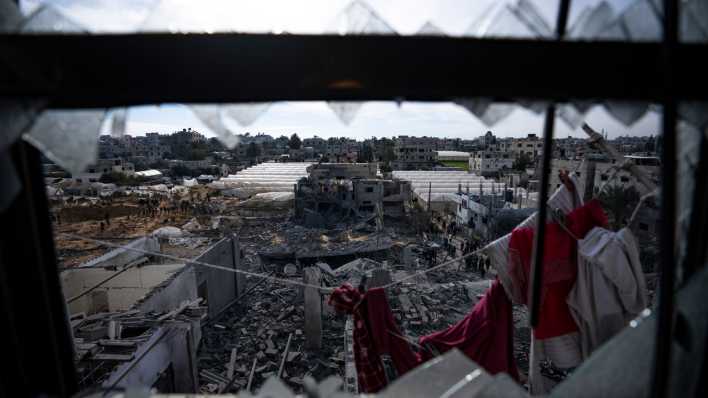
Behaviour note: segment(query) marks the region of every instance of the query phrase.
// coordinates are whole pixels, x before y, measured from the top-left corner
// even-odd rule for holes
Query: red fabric
[[[380,356],[384,354],[389,354],[399,374],[404,374],[417,365],[417,359],[407,342],[388,333],[389,330],[399,335],[401,334],[390,311],[390,307],[383,289],[379,288],[371,289],[363,296],[350,285],[346,284],[337,289],[330,295],[329,302],[336,310],[353,315],[354,327],[353,335],[355,364],[357,369],[360,392],[373,393],[380,391],[388,383]]]
[[[559,336],[579,330],[566,303],[567,296],[574,286],[577,275],[577,242],[557,223],[547,223],[544,243],[543,282],[538,326],[533,330],[534,336],[539,339]],[[533,249],[534,228],[521,228],[513,231],[509,245],[510,255],[510,272],[515,283],[520,287],[523,299],[527,300],[530,277],[531,258]],[[598,201],[593,199],[585,205],[574,210],[565,217],[565,225],[575,237],[581,239],[595,226],[607,227],[607,218]]]
[[[368,319],[372,338],[378,354],[389,354],[399,376],[414,368],[418,365],[418,360],[407,341],[401,338],[401,333],[391,312],[385,291],[381,288],[373,288],[366,293],[365,298],[367,303]]]
[[[518,381],[518,374],[513,355],[513,331],[512,306],[498,278],[487,291],[483,297],[466,317],[456,324],[447,329],[419,338],[420,345],[428,344],[433,346],[442,353],[454,348],[458,348],[492,375],[504,371]],[[430,354],[424,352],[420,354],[423,360],[430,360]]]

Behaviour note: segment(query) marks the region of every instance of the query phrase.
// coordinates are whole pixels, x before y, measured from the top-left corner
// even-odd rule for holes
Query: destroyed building
[[[325,226],[347,219],[354,221],[361,221],[379,213],[383,216],[396,217],[401,217],[404,213],[410,199],[410,184],[399,180],[386,180],[377,177],[377,163],[321,163],[308,167],[308,177],[300,180],[295,189],[295,217],[310,226]]]
[[[175,263],[160,256],[161,237],[149,236],[132,241],[123,247],[112,250],[90,261],[62,272],[61,281],[68,305],[76,355],[75,359],[81,384],[87,387],[100,384],[105,388],[127,388],[149,385],[166,392],[193,392],[199,388],[198,370],[196,366],[197,351],[202,339],[202,323],[205,318],[217,316],[231,305],[233,300],[243,291],[245,281],[241,274],[231,273],[224,276],[224,271],[202,267],[201,262],[231,269],[239,269],[241,261],[238,241],[235,237],[225,238],[208,248],[191,262]]]

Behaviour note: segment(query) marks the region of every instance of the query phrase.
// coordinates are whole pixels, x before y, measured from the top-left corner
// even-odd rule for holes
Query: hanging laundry
[[[386,386],[388,382],[381,359],[381,355],[389,355],[399,376],[414,368],[419,364],[432,358],[432,354],[423,350],[416,356],[409,344],[401,334],[394,320],[385,292],[382,288],[374,288],[363,294],[350,285],[346,284],[336,289],[330,296],[329,302],[337,311],[353,315],[354,321],[353,335],[355,364],[357,369],[360,392],[372,393],[379,391]],[[422,347],[429,345],[442,353],[454,348],[459,349],[491,374],[505,372],[518,381],[518,373],[513,356],[513,331],[512,306],[499,280],[495,280],[484,296],[464,319],[447,329],[420,338],[419,342]]]
[[[639,251],[636,239],[628,227],[616,232],[610,231],[603,228],[594,228],[582,239],[578,242],[578,274],[576,283],[569,296],[567,302],[580,330],[582,355],[585,359],[597,348],[620,331],[648,305],[646,284],[639,257]]]
[[[579,330],[567,306],[566,299],[574,285],[577,274],[576,240],[562,227],[555,222],[546,224],[546,232],[544,240],[543,281],[538,325],[534,330],[534,335],[540,339],[554,337]],[[520,289],[522,304],[528,304],[530,277],[534,235],[534,228],[518,228],[513,231],[509,245],[510,274],[514,285]],[[598,200],[592,200],[585,205],[574,210],[567,215],[564,224],[573,236],[582,237],[594,226],[607,226],[607,218]]]
[[[512,306],[498,278],[465,318],[449,328],[420,338],[418,343],[422,346],[431,345],[441,353],[456,348],[460,350],[491,374],[505,372],[518,381],[518,374],[513,355],[513,331]],[[425,361],[430,359],[431,355],[424,351],[420,355],[421,359]]]
[[[514,283],[510,274],[509,256],[508,255],[511,233],[493,241],[483,248],[483,253],[491,260],[490,263],[500,280],[511,301],[515,304],[520,304],[525,303],[527,296],[520,291],[520,287]],[[572,174],[569,178],[572,184],[563,184],[549,197],[548,202],[550,207],[560,209],[565,215],[577,207],[583,204],[582,197],[580,193],[584,191],[584,187],[581,182]],[[534,228],[537,222],[538,216],[537,211],[519,224],[518,228]],[[570,190],[569,185],[573,185],[574,189]]]
[[[417,366],[418,362],[417,357],[406,341],[394,335],[401,335],[393,317],[385,292],[382,288],[374,288],[362,294],[348,283],[336,289],[330,296],[329,302],[337,311],[353,315],[354,327],[353,335],[355,363],[357,371],[360,392],[371,393],[378,392],[388,384],[381,359],[381,355],[389,354],[399,375],[403,374]]]
[[[577,243],[574,237],[582,238],[595,226],[607,226],[607,218],[598,201],[594,200],[570,212],[564,219],[565,228],[555,222],[547,224],[544,242],[543,275],[538,325],[532,330],[532,340],[529,376],[532,394],[547,393],[558,382],[541,375],[541,361],[549,361],[558,369],[569,369],[579,365],[582,359],[577,323],[571,314],[566,300],[575,283],[577,275]],[[519,291],[521,303],[527,305],[528,298],[534,235],[533,228],[517,228],[512,233],[509,245],[509,273],[514,289]]]

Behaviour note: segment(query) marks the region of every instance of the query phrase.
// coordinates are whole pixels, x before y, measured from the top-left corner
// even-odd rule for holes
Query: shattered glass
[[[511,4],[504,4],[502,7],[495,10],[490,10],[490,14],[472,24],[467,30],[464,35],[478,37],[520,37],[529,38],[536,37],[537,33],[524,21],[520,20],[518,11]]]
[[[4,100],[0,100],[0,126],[3,126],[3,132],[0,136],[0,152],[6,149],[28,129],[39,114],[43,108],[44,102],[40,101],[25,102]]]
[[[611,5],[605,1],[602,2],[593,7],[588,7],[583,9],[567,33],[567,37],[571,39],[587,39],[597,37],[602,31],[615,17],[615,13]]]
[[[708,104],[696,102],[683,102],[678,111],[681,118],[686,122],[698,128],[704,129],[708,127]]]
[[[637,0],[624,11],[620,17],[630,39],[637,40],[660,40],[663,34],[662,19],[659,9],[650,0]]]
[[[456,104],[462,107],[474,115],[487,126],[491,126],[508,117],[516,109],[516,105],[512,104],[496,104],[487,99],[461,99],[455,101]]]
[[[78,23],[74,21],[50,5],[42,5],[24,19],[21,24],[19,30],[26,33],[51,32],[74,33],[88,33],[87,29]]]
[[[10,0],[0,0],[0,32],[13,32],[17,30],[22,22],[23,18],[18,8],[14,1]]]
[[[30,129],[23,137],[50,159],[69,172],[74,174],[83,172],[88,166],[96,161],[98,149],[97,145],[101,127],[106,113],[106,110],[49,110],[43,112],[36,120]]]
[[[584,112],[580,112],[574,105],[562,105],[558,107],[557,116],[562,120],[570,127],[575,130],[585,121]]]
[[[346,8],[339,13],[332,24],[326,29],[326,33],[334,33],[342,35],[371,34],[380,34],[387,35],[396,34],[396,32],[371,6],[364,1],[358,0],[354,0]]]
[[[235,120],[242,126],[248,126],[255,122],[259,117],[269,109],[272,104],[273,103],[268,102],[264,103],[244,103],[240,104],[224,105],[223,108],[227,116],[231,117]]]
[[[206,125],[227,148],[232,149],[239,143],[239,138],[235,135],[224,125],[222,117],[222,110],[221,106],[215,105],[192,105],[188,107],[200,121]]]
[[[617,120],[626,126],[630,126],[632,125],[645,115],[649,108],[648,103],[630,102],[607,101],[605,104],[605,108],[609,114],[610,114]]]
[[[342,123],[348,126],[354,118],[361,107],[363,106],[364,102],[348,101],[337,101],[335,102],[331,101],[327,103],[328,107],[334,112]]]
[[[680,36],[682,41],[689,42],[704,42],[708,41],[708,1],[702,0],[689,0],[681,2],[680,31]]]
[[[535,5],[530,0],[519,0],[516,9],[516,13],[521,20],[535,32],[537,36],[544,37],[551,37],[554,33],[550,25],[541,14]]]
[[[432,22],[428,21],[417,31],[416,35],[429,36],[446,36],[445,32]]]

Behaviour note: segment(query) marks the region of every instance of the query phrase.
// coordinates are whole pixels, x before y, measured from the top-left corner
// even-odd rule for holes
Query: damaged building
[[[198,265],[204,263],[232,269],[240,268],[241,259],[237,237],[227,237],[211,246],[190,262],[176,263],[160,256],[161,237],[149,236],[134,240],[127,244],[79,266],[64,270],[60,276],[68,307],[74,340],[75,360],[81,385],[86,387],[100,385],[108,389],[150,386],[164,392],[195,392],[199,387],[197,353],[202,337],[202,322],[207,318],[216,316],[231,306],[245,285],[241,275]]]
[[[410,199],[410,185],[404,181],[381,179],[377,169],[377,163],[320,163],[308,167],[308,177],[300,180],[295,189],[295,217],[310,226],[323,226],[335,224],[347,219],[354,222],[369,219],[374,215],[380,214],[391,217],[402,217]]]

